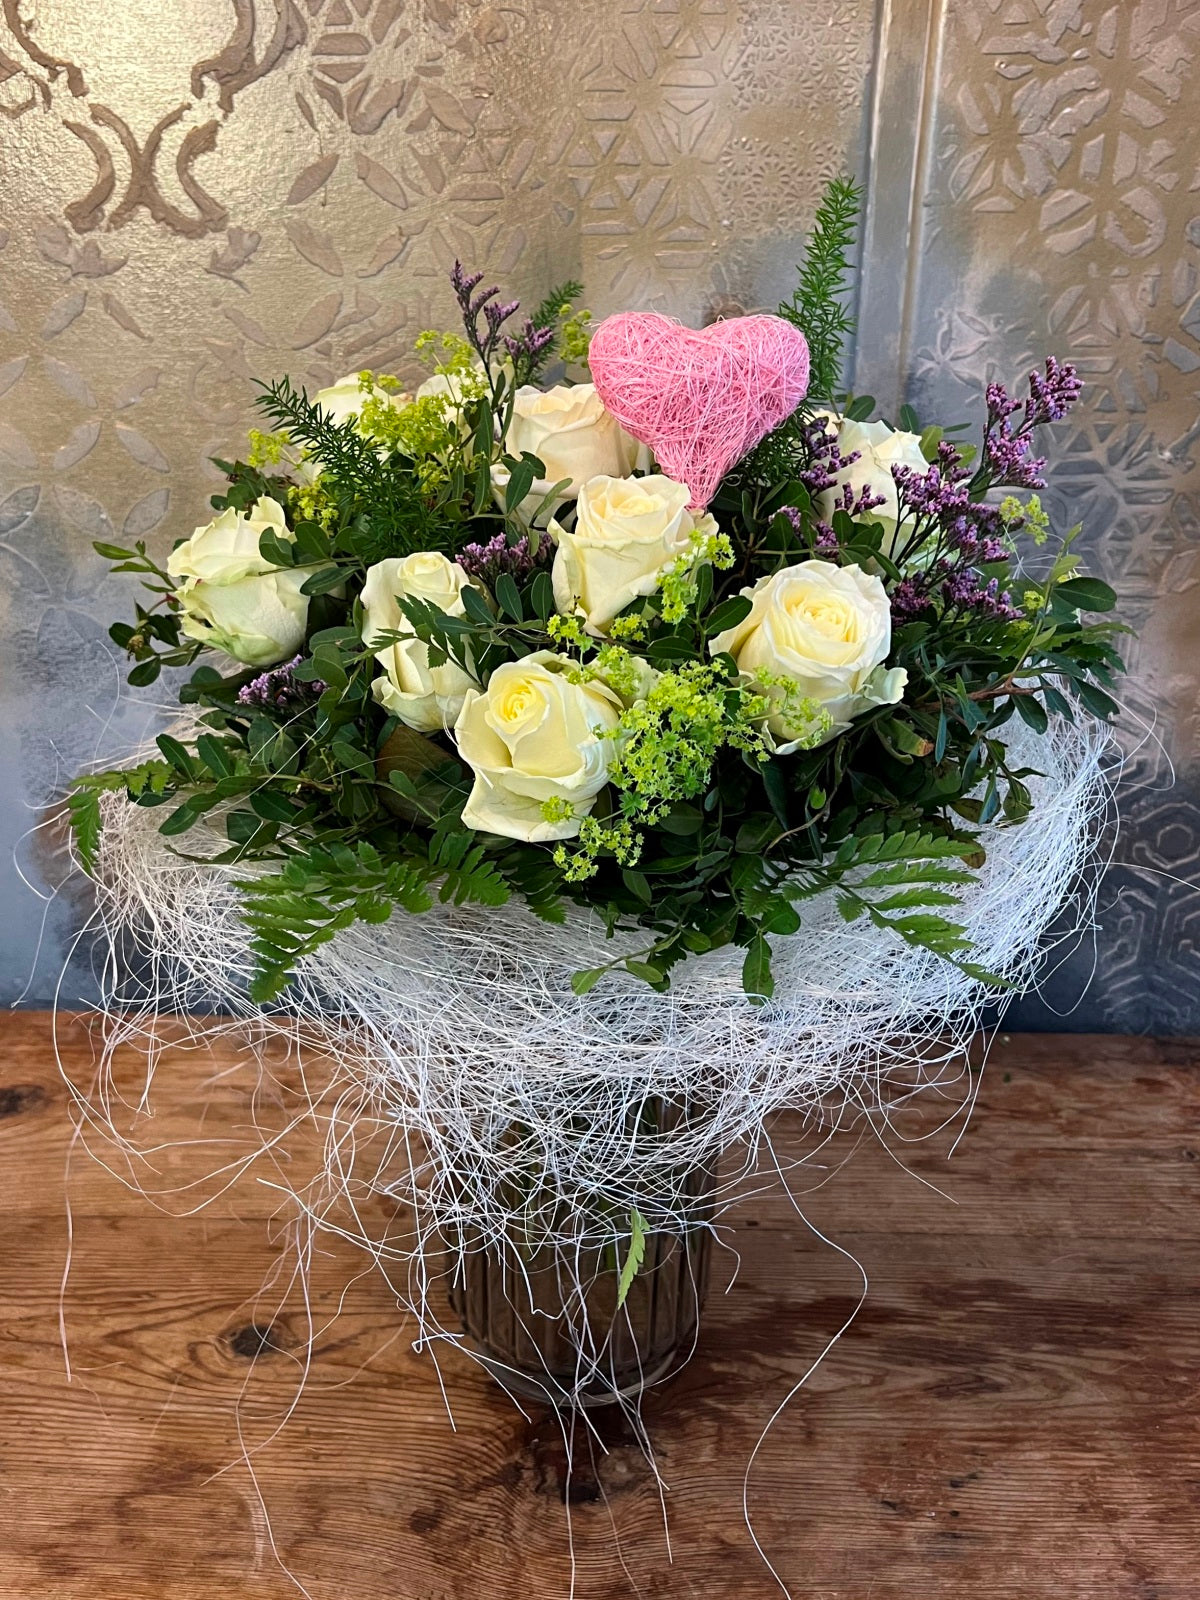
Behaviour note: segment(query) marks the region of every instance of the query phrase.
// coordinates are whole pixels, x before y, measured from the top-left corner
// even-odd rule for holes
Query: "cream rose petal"
[[[270,574],[227,585],[217,585],[195,580],[182,591],[184,612],[183,632],[251,666],[270,666],[297,653],[304,641],[309,600],[299,590],[315,568],[279,569]]]
[[[384,673],[373,681],[372,692],[378,702],[412,728],[426,733],[451,727],[474,680],[454,661],[430,668],[427,645],[413,637],[380,647],[375,656]],[[404,633],[409,626],[397,596],[429,600],[449,615],[463,614],[462,592],[470,581],[463,569],[438,552],[419,552],[403,558],[389,558],[369,568],[362,591],[364,641],[368,644],[390,632]]]
[[[586,632],[602,637],[617,614],[636,599],[653,593],[663,572],[694,547],[693,540],[717,532],[715,520],[708,515],[697,519],[688,508],[688,488],[660,474],[634,479],[599,475],[580,487],[575,527],[568,531],[554,518],[548,528],[557,545],[552,577],[556,605],[561,611],[582,610]]]
[[[546,650],[497,668],[485,690],[468,692],[454,730],[460,755],[475,771],[473,789],[463,815],[469,826],[533,842],[573,838],[606,780],[614,747],[601,734],[616,727],[622,705],[618,697],[601,682],[573,682],[574,664]],[[545,801],[562,801],[566,814],[550,820],[541,809]]]
[[[711,652],[732,654],[746,680],[760,686],[777,706],[786,683],[795,693],[814,702],[830,721],[827,736],[832,736],[873,704],[894,703],[902,694],[907,678],[902,669],[886,670],[883,665],[891,647],[891,607],[880,579],[856,566],[839,567],[823,561],[807,561],[763,578],[747,593],[752,610],[743,621],[710,641]],[[806,741],[806,729],[791,727],[779,711],[771,711],[766,724],[783,752],[793,750]]]

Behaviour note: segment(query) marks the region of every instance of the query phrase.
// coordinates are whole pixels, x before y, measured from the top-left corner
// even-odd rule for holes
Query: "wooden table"
[[[77,1151],[64,1186],[70,1112],[41,1015],[9,1016],[0,1054],[0,1600],[283,1600],[297,1594],[271,1547],[315,1600],[556,1600],[569,1594],[567,1510],[574,1538],[577,1600],[631,1596],[761,1600],[779,1594],[742,1521],[743,1473],[770,1414],[854,1308],[859,1275],[774,1192],[740,1206],[730,1220],[742,1270],[726,1293],[719,1271],[698,1354],[684,1374],[645,1406],[666,1496],[673,1565],[652,1475],[634,1442],[618,1427],[566,1485],[566,1453],[552,1419],[524,1417],[457,1353],[441,1363],[458,1430],[451,1430],[430,1356],[416,1353],[393,1296],[350,1246],[327,1246],[311,1276],[318,1331],[308,1380],[296,1400],[306,1324],[299,1292],[258,1294],[265,1275],[287,1259],[267,1225],[279,1195],[250,1176],[197,1216],[165,1216]],[[839,1172],[845,1141],[805,1181],[829,1180],[801,1201],[808,1221],[863,1263],[871,1280],[866,1306],[767,1436],[749,1479],[748,1502],[757,1536],[796,1600],[1192,1600],[1200,1595],[1200,1042],[1013,1035],[995,1042],[968,1134],[948,1161],[953,1130],[887,1151],[869,1137]],[[214,1087],[204,1137],[242,1137],[247,1091],[236,1071]],[[197,1108],[164,1094],[153,1130],[166,1141],[200,1132]],[[61,1042],[72,1070],[84,1072],[90,1046],[84,1025],[67,1023]],[[68,1383],[59,1331],[69,1196],[75,1237],[61,1312],[73,1371]],[[238,1444],[238,1397],[257,1487]],[[799,1132],[784,1122],[777,1141],[785,1156]]]

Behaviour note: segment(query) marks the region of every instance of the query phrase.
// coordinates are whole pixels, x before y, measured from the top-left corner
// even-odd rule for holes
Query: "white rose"
[[[410,727],[425,732],[451,727],[474,680],[452,659],[437,667],[429,666],[427,645],[415,637],[379,648],[376,657],[384,671],[372,684],[375,700]],[[438,552],[419,552],[403,558],[385,559],[368,569],[361,595],[364,641],[370,648],[374,638],[387,631],[407,632],[411,627],[396,598],[428,600],[450,616],[463,615],[462,591],[471,581],[462,568]]]
[[[592,477],[579,490],[576,524],[570,533],[552,519],[548,529],[558,546],[552,570],[555,603],[561,612],[572,613],[577,603],[584,613],[586,632],[601,637],[615,616],[633,600],[653,593],[660,574],[679,557],[694,549],[693,534],[706,538],[718,530],[712,515],[695,516],[688,508],[689,489],[664,476],[654,475],[640,478]]]
[[[505,447],[508,454],[519,459],[524,451],[539,457],[546,469],[546,477],[536,480],[516,511],[527,520],[556,483],[569,480],[548,509],[553,513],[578,494],[583,483],[598,475],[622,477],[649,463],[648,453],[623,430],[615,418],[604,408],[592,383],[559,386],[543,391],[528,384],[517,389]],[[493,491],[497,503],[503,510],[510,471],[499,463],[492,468]]]
[[[899,702],[908,680],[904,668],[883,668],[891,646],[891,610],[882,581],[855,565],[842,567],[820,560],[808,560],[763,578],[752,588],[741,591],[753,602],[747,618],[710,641],[711,653],[731,653],[744,677],[780,705],[790,691],[813,702],[832,719],[825,738],[848,727],[853,718],[872,706]],[[782,754],[811,742],[811,729],[797,726],[775,710],[766,723]]]
[[[270,565],[259,553],[259,538],[268,528],[289,542],[295,537],[287,527],[283,508],[271,497],[261,497],[244,517],[231,506],[177,547],[167,559],[167,572],[182,583],[175,593],[182,609],[182,632],[248,665],[269,666],[294,655],[304,642],[310,600],[299,591],[315,567],[281,568]]]
[[[462,814],[463,822],[472,828],[528,842],[542,842],[575,837],[606,782],[616,743],[600,735],[616,728],[623,704],[615,692],[598,681],[574,682],[568,674],[577,671],[574,663],[547,650],[496,668],[485,691],[468,691],[454,731],[459,753],[475,772],[474,786]],[[542,810],[546,802],[557,802],[559,814]]]
[[[817,496],[818,513],[828,522],[845,485],[849,485],[855,498],[866,488],[884,502],[866,514],[866,520],[880,523],[885,531],[881,551],[886,556],[893,555],[897,524],[900,512],[897,486],[892,475],[892,466],[910,467],[923,475],[930,467],[921,450],[919,434],[890,429],[885,422],[856,422],[824,414],[828,425],[837,425],[839,450],[843,459],[855,452],[859,458],[838,473],[835,486]]]
[[[352,419],[359,419],[368,399],[376,399],[389,406],[398,407],[406,403],[410,396],[389,392],[376,383],[366,390],[362,386],[359,373],[355,372],[339,379],[336,383],[317,392],[313,403],[322,409],[330,421],[340,425]]]

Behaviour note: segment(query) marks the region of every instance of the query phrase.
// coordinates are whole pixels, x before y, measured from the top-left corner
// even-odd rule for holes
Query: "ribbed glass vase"
[[[681,1185],[688,1219],[671,1229],[646,1233],[644,1257],[622,1304],[618,1305],[621,1260],[613,1245],[566,1248],[543,1246],[532,1250],[512,1237],[487,1243],[466,1239],[463,1250],[447,1249],[446,1264],[451,1305],[477,1355],[502,1385],[518,1397],[556,1406],[593,1406],[631,1399],[684,1366],[694,1347],[708,1280],[712,1238],[709,1223],[717,1175],[710,1169],[689,1173]]]

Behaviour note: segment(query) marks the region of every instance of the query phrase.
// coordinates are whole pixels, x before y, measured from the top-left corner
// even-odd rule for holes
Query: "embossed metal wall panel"
[[[1175,789],[1144,741],[1111,879],[1093,984],[1071,1023],[1136,1028],[1200,1027],[1195,874],[1200,862],[1196,440],[1200,363],[1200,152],[1195,122],[1200,0],[879,0],[773,0],[195,0],[174,8],[153,0],[0,0],[0,687],[7,755],[0,787],[0,853],[5,859],[59,781],[85,759],[129,745],[155,718],[154,698],[127,692],[103,626],[130,598],[90,549],[93,537],[143,537],[160,552],[197,522],[216,479],[206,456],[233,446],[251,417],[251,378],[288,370],[311,385],[365,364],[405,370],[413,333],[450,317],[442,273],[454,255],[485,265],[526,296],[564,275],[582,276],[593,309],[654,305],[695,321],[725,306],[770,305],[785,288],[822,180],[865,159],[862,124],[869,117],[869,187],[856,384],[892,408],[904,396],[928,412],[955,405],[977,418],[985,377],[1014,374],[1051,349],[1074,357],[1092,382],[1088,408],[1057,450],[1056,509],[1087,518],[1090,542],[1140,631],[1131,699],[1179,766]],[[53,902],[36,964],[41,906],[13,885],[0,935],[0,989],[46,1000],[82,909]],[[1093,958],[1089,948],[1053,978],[1051,999],[1070,1005]],[[32,877],[52,882],[56,871],[36,839],[18,851]],[[86,975],[73,972],[66,995],[86,994]]]
[[[0,991],[47,999],[82,905],[51,904],[43,952],[32,962],[43,908],[7,871],[9,853],[58,783],[87,758],[128,747],[150,721],[149,698],[128,692],[104,626],[131,606],[131,586],[108,578],[90,540],[142,536],[160,554],[201,520],[217,478],[206,457],[235,447],[252,417],[252,378],[288,371],[312,386],[364,365],[406,371],[415,333],[453,320],[445,273],[456,255],[485,267],[526,298],[571,275],[584,279],[595,312],[645,304],[697,321],[729,301],[772,303],[784,292],[823,179],[860,159],[864,84],[870,73],[875,0],[186,0],[0,0],[0,683],[6,738],[0,809],[6,916],[0,924]],[[36,839],[19,848],[31,877],[53,881],[55,868]],[[87,994],[86,973],[75,972],[64,994]]]
[[[1200,1030],[1200,335],[1200,0],[888,0],[883,9],[856,380],[891,409],[907,398],[929,419],[951,410],[980,419],[983,385],[994,376],[1012,383],[1050,352],[1073,359],[1088,382],[1084,405],[1053,441],[1050,503],[1062,526],[1084,521],[1084,547],[1121,596],[1122,615],[1136,629],[1122,738],[1129,759],[1113,862],[1100,898],[1100,929],[1049,978],[1045,1002],[1026,1002],[1013,1019],[1031,1025],[1169,1032]]]

